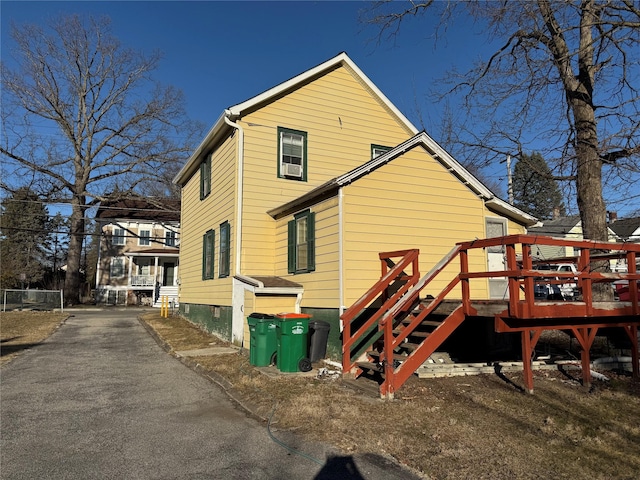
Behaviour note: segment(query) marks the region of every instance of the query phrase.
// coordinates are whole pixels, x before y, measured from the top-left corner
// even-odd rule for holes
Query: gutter
[[[243,196],[243,181],[244,159],[244,130],[239,124],[232,122],[229,118],[231,114],[230,110],[225,110],[224,117],[224,122],[228,125],[237,130],[239,134],[238,141],[238,161],[237,178],[238,184],[237,189],[236,208],[236,221],[235,270],[235,274],[239,276],[241,269],[241,255],[242,233]]]

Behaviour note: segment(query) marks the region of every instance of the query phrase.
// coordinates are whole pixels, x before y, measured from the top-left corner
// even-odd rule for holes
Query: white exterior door
[[[506,270],[506,251],[504,246],[495,246],[487,248],[487,263],[488,271],[502,271]],[[491,299],[509,299],[507,277],[493,277],[488,279],[489,287],[489,295]],[[507,225],[505,219],[495,218],[486,218],[486,232],[487,238],[499,237],[507,235]]]

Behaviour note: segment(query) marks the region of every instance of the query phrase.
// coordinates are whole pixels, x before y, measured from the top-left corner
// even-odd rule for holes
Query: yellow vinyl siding
[[[350,305],[362,295],[380,275],[379,252],[419,248],[420,275],[426,273],[454,247],[455,243],[484,237],[484,206],[482,201],[456,178],[436,161],[422,148],[418,147],[344,188],[345,290],[345,304]],[[450,281],[459,270],[459,260],[455,260],[426,293],[437,294]],[[481,298],[487,295],[486,280],[479,280],[472,283],[472,291]],[[471,268],[480,269],[487,263],[480,251],[470,257]]]
[[[276,222],[264,212],[298,197],[319,185],[364,163],[370,159],[372,143],[379,144],[397,145],[413,135],[343,67],[341,67],[247,115],[239,121],[245,133],[242,273],[278,275],[286,271],[286,256],[274,255],[276,242]],[[277,130],[279,126],[307,132],[307,182],[277,178]]]
[[[200,201],[200,174],[198,169],[182,189],[182,222],[180,252],[180,302],[185,303],[215,304],[226,305],[231,304],[231,280],[227,278],[219,279],[220,224],[229,220],[230,227],[231,277],[233,273],[236,229],[235,224],[235,182],[237,165],[236,160],[236,135],[227,138],[214,154],[211,167],[211,195]],[[202,281],[202,237],[209,230],[215,230],[214,279]]]

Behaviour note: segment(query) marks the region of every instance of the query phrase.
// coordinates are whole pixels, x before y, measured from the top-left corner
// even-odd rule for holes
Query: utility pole
[[[514,205],[513,183],[511,167],[511,157],[508,153],[506,161],[508,181],[508,196],[509,204]]]

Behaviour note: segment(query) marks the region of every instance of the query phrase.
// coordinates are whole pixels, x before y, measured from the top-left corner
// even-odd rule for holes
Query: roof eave
[[[173,183],[180,186],[184,186],[184,185],[197,169],[200,163],[201,157],[205,151],[211,148],[219,139],[222,135],[229,127],[224,120],[225,116],[229,116],[229,111],[225,110],[219,117],[209,131],[203,140],[189,158],[185,164],[173,179]]]
[[[530,227],[539,223],[537,218],[530,215],[520,210],[506,202],[494,196],[493,198],[485,200],[485,205],[495,211],[506,216],[519,223],[527,227]]]

